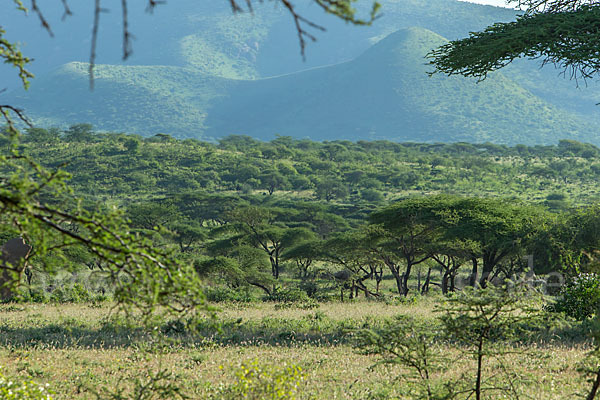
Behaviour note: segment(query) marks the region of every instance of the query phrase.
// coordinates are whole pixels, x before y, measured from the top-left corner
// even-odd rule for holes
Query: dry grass
[[[294,339],[271,345],[257,346],[245,341],[222,345],[200,340],[189,342],[171,339],[167,345],[151,336],[132,331],[118,332],[105,327],[109,307],[94,308],[86,305],[2,305],[0,309],[0,363],[8,375],[31,376],[37,381],[50,383],[60,399],[79,399],[96,398],[85,388],[115,388],[122,378],[145,375],[145,371],[166,368],[176,374],[176,380],[192,398],[206,398],[219,387],[233,382],[235,370],[242,362],[257,359],[264,363],[274,365],[297,364],[306,372],[306,381],[302,388],[302,399],[412,398],[406,394],[407,384],[398,378],[401,371],[399,367],[380,366],[372,369],[378,358],[359,354],[346,342],[318,345]],[[575,369],[588,350],[582,345],[553,344],[540,347],[530,346],[528,355],[513,354],[503,358],[506,364],[515,366],[528,381],[520,384],[529,397],[535,399],[568,399],[587,388],[585,380]],[[259,304],[225,307],[220,316],[225,319],[241,318],[249,323],[259,324],[261,320],[303,321],[319,312],[329,323],[354,321],[357,326],[368,320],[388,318],[398,314],[408,314],[427,319],[433,318],[433,301],[425,301],[415,305],[401,305],[395,306],[372,302],[322,304],[318,310],[278,309],[272,304]],[[446,374],[455,377],[472,374],[472,360],[460,359],[461,349],[443,347],[439,350],[457,359]],[[490,361],[488,373],[498,372],[496,366]],[[490,395],[490,399],[501,398]]]

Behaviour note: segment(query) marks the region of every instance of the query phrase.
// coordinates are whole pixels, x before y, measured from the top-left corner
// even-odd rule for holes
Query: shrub
[[[207,287],[203,289],[204,293],[206,297],[207,301],[214,302],[251,302],[254,300],[251,295],[249,291],[245,288],[242,290],[236,290],[225,287],[220,287],[217,286],[213,287]]]
[[[321,290],[317,282],[311,279],[306,279],[300,282],[298,287],[303,291],[311,298],[313,298],[320,293]]]
[[[235,382],[221,391],[219,399],[277,400],[294,400],[301,391],[301,385],[305,378],[303,371],[299,366],[293,364],[277,367],[270,365],[262,365],[256,360],[249,363],[243,363],[238,369],[235,374],[236,378]]]
[[[563,287],[560,292],[561,296],[555,304],[549,308],[553,311],[562,312],[569,316],[581,321],[589,318],[595,314],[600,304],[600,276],[593,273],[581,273]]]
[[[383,194],[379,191],[375,189],[365,189],[361,192],[361,196],[363,200],[373,203],[380,203],[386,200]]]
[[[52,392],[48,390],[44,386],[29,380],[23,380],[19,378],[9,378],[3,375],[0,370],[0,399],[7,400],[52,400],[51,396]]]
[[[18,290],[17,296],[10,300],[20,303],[47,303],[49,300],[47,295],[43,288],[39,287],[20,287]]]
[[[84,286],[78,283],[76,283],[71,286],[65,286],[57,288],[53,291],[50,297],[50,301],[61,303],[69,303],[67,302],[76,303],[87,302],[92,300],[93,296]]]
[[[305,302],[310,302],[311,300],[305,291],[299,289],[293,288],[277,288],[268,298],[268,300],[272,301],[288,303]]]

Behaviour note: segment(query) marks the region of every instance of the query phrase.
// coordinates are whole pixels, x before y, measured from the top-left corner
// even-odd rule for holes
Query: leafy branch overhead
[[[203,309],[204,300],[196,273],[191,266],[179,262],[168,252],[157,250],[151,241],[131,232],[124,215],[116,209],[92,210],[73,198],[66,185],[69,174],[60,170],[48,171],[27,157],[21,155],[15,147],[9,155],[0,155],[0,168],[5,174],[0,180],[0,197],[1,223],[34,245],[35,256],[43,256],[56,250],[76,246],[83,246],[95,257],[106,265],[107,277],[115,289],[115,298],[125,311],[138,310],[148,317],[160,306],[174,313],[194,312],[199,307]],[[21,276],[14,276],[13,280],[17,283]]]
[[[596,1],[562,0],[557,1],[529,0],[518,0],[518,5],[527,11],[513,22],[493,24],[481,32],[474,32],[467,38],[452,41],[430,52],[428,56],[436,71],[451,75],[457,74],[484,80],[488,73],[503,67],[518,58],[542,59],[542,64],[553,64],[561,69],[573,79],[586,79],[598,74],[600,70],[600,53],[597,48],[600,43],[600,4]]]

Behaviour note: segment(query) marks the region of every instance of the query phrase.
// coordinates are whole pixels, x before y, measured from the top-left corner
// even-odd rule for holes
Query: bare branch
[[[100,13],[107,10],[101,8],[101,0],[95,0],[94,14],[94,18],[92,32],[91,51],[90,56],[89,69],[90,85],[90,89],[93,90],[94,86],[94,71],[96,56],[97,39],[100,20]]]
[[[507,3],[515,3],[518,9],[523,10],[528,14],[539,13],[537,12],[554,13],[568,11],[574,11],[583,6],[598,5],[598,0],[508,0]]]
[[[33,127],[32,123],[27,117],[22,110],[13,106],[9,105],[0,105],[0,113],[5,120],[8,126],[8,130],[13,134],[17,134],[18,131],[15,125],[13,120],[10,116],[10,111],[17,115],[18,119],[19,119],[29,127]]]
[[[296,12],[292,3],[288,0],[281,0],[281,1],[285,8],[289,11],[293,18],[299,40],[300,48],[302,57],[305,58],[306,39],[312,40],[312,42],[316,41],[316,37],[309,33],[302,27],[302,22],[313,28],[323,31],[325,31],[325,28],[310,21],[301,16]]]
[[[64,12],[62,18],[63,22],[68,16],[72,16],[73,15],[69,7],[67,0],[61,0],[61,1],[63,5]]]
[[[38,17],[40,21],[43,28],[48,32],[51,37],[55,36],[54,35],[49,24],[45,18],[45,17],[39,8],[37,4],[37,0],[31,0],[31,9]]]
[[[123,46],[123,60],[126,60],[132,53],[131,39],[131,35],[128,29],[128,15],[127,0],[121,0],[122,14],[123,36],[122,44]]]

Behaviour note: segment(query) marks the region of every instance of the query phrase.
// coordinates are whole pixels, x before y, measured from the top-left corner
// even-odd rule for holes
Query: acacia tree
[[[440,235],[444,219],[453,217],[443,211],[456,200],[447,196],[431,196],[431,197],[408,199],[394,204],[372,214],[370,218],[372,224],[371,233],[372,240],[371,249],[376,252],[389,269],[396,281],[399,294],[406,296],[409,292],[408,281],[413,267],[429,259],[432,255],[430,244],[436,241]],[[405,266],[402,273],[402,262]]]
[[[311,271],[311,267],[319,258],[323,252],[323,241],[314,239],[316,240],[309,240],[303,241],[284,252],[282,259],[285,260],[293,260],[296,264],[298,270],[298,274],[301,279],[314,278],[316,274],[315,271]]]
[[[340,266],[344,269],[334,274],[334,278],[341,283],[340,288],[341,299],[343,302],[343,292],[344,288],[350,289],[350,299],[358,296],[359,290],[363,292],[365,297],[378,296],[379,284],[378,279],[381,277],[379,265],[381,261],[375,259],[366,246],[369,240],[364,231],[358,230],[335,234],[323,244],[320,259],[331,264]],[[377,280],[377,287],[374,293],[364,282],[374,278]]]
[[[443,295],[450,292],[454,292],[456,287],[455,280],[460,268],[467,261],[472,260],[474,254],[479,253],[479,244],[469,240],[440,240],[431,244],[431,250],[432,258],[440,267],[442,271],[441,290]]]
[[[543,225],[545,218],[544,212],[532,207],[528,207],[503,200],[470,198],[463,198],[456,201],[448,211],[453,216],[445,228],[445,236],[455,240],[469,241],[471,243],[467,249],[471,251],[471,260],[482,259],[482,270],[478,285],[485,287],[496,271],[501,262],[513,256],[518,256],[526,246],[530,238],[534,236],[536,229]],[[474,263],[473,278],[478,274]]]
[[[285,250],[294,246],[301,242],[314,239],[316,235],[306,227],[290,228],[277,221],[276,217],[279,211],[275,209],[270,209],[253,206],[236,208],[227,214],[231,224],[223,229],[225,230],[232,231],[236,234],[225,240],[246,244],[254,247],[264,252],[268,255],[271,266],[273,278],[279,279],[282,257]]]
[[[195,267],[197,273],[202,277],[207,277],[216,276],[225,282],[229,287],[236,288],[244,286],[252,286],[257,287],[264,291],[270,297],[272,293],[271,287],[273,283],[273,279],[270,273],[264,269],[266,255],[258,249],[244,245],[236,245],[232,243],[216,242],[208,249],[213,257],[194,261]]]
[[[436,71],[451,75],[456,74],[484,79],[488,73],[503,67],[520,57],[542,60],[542,64],[553,64],[561,68],[573,78],[591,78],[600,71],[600,56],[597,50],[600,43],[600,33],[596,27],[600,18],[600,2],[596,0],[509,0],[508,3],[515,3],[526,12],[513,22],[493,24],[481,32],[474,32],[467,38],[452,41],[432,51],[428,56]]]

